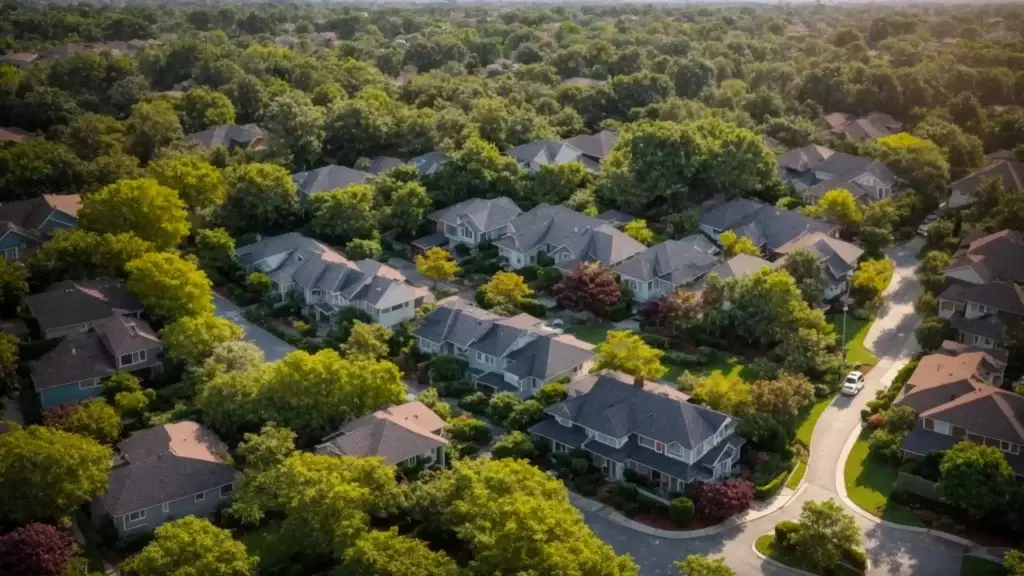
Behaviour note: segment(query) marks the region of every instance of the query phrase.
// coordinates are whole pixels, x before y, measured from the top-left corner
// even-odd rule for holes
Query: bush
[[[466,364],[464,361],[453,356],[442,355],[434,358],[431,362],[429,370],[429,375],[431,382],[435,383],[442,382],[450,382],[462,379]]]
[[[632,315],[631,306],[627,301],[623,300],[617,304],[608,308],[607,311],[607,319],[613,322],[619,322],[627,320]]]
[[[471,253],[471,249],[468,245],[461,243],[456,243],[453,249],[453,252],[456,257],[468,257]]]
[[[760,380],[772,380],[777,378],[781,369],[779,365],[765,358],[757,358],[755,361],[747,365],[744,373],[745,377],[749,372],[749,380],[753,381]]]
[[[790,538],[799,531],[800,527],[798,522],[786,520],[777,524],[774,529],[775,537],[775,541],[778,546],[782,548],[790,548],[792,543]]]
[[[523,312],[537,318],[544,318],[547,313],[547,308],[535,299],[525,298],[518,301],[517,308]]]
[[[891,432],[883,428],[874,431],[868,439],[869,449],[870,453],[882,458],[891,463],[898,463],[901,457],[901,452],[900,445],[905,435],[898,433]]]
[[[589,468],[590,464],[588,460],[584,458],[571,458],[569,469],[574,477],[584,475]]]
[[[457,380],[448,382],[442,382],[435,385],[439,395],[443,397],[459,399],[475,391],[475,387],[469,382],[465,380]]]
[[[628,482],[619,482],[614,487],[614,492],[617,497],[624,501],[631,502],[636,502],[639,497],[639,490],[636,484]]]
[[[479,445],[485,444],[491,440],[491,434],[485,423],[479,420],[462,417],[449,424],[448,431],[452,439],[461,442]]]
[[[530,264],[518,270],[519,274],[528,282],[532,282],[538,278],[540,270],[540,267],[534,264]]]
[[[513,458],[532,459],[537,452],[530,437],[521,431],[512,431],[499,439],[492,449],[492,457],[496,459],[509,458]]]
[[[490,399],[484,392],[477,391],[469,394],[461,398],[458,404],[460,408],[474,414],[481,415],[486,414]]]
[[[919,361],[915,360],[910,362],[901,369],[894,378],[888,389],[878,392],[876,399],[868,402],[867,406],[871,414],[874,414],[889,408],[899,394],[918,366]]]
[[[766,500],[778,493],[785,483],[789,474],[789,470],[784,470],[777,475],[774,479],[763,485],[759,485],[755,487],[755,499],[760,500]]]
[[[862,571],[866,570],[868,568],[866,555],[863,551],[855,549],[848,548],[844,550],[842,555],[844,562]]]
[[[543,406],[547,406],[562,401],[568,396],[564,386],[556,381],[543,386],[535,393],[533,398]]]
[[[481,308],[485,309],[489,309],[493,307],[486,295],[486,286],[482,285],[476,289],[474,295],[477,305]]]
[[[519,403],[505,421],[505,425],[514,430],[525,431],[532,426],[544,419],[543,406],[536,400],[530,399]]]
[[[681,527],[686,526],[692,522],[695,512],[695,507],[693,502],[689,498],[683,497],[678,497],[671,501],[669,507],[669,516],[676,525]]]
[[[664,363],[681,366],[698,366],[701,364],[698,356],[674,350],[666,350],[663,355],[662,360]]]
[[[734,479],[723,482],[711,483],[698,483],[694,486],[697,510],[702,517],[713,520],[723,520],[729,517],[743,512],[748,509],[753,500],[754,494],[754,485],[749,481]]]
[[[539,270],[537,279],[538,283],[538,288],[543,291],[549,291],[564,278],[561,271],[552,267],[544,267]]]
[[[490,398],[487,410],[488,417],[495,423],[504,425],[512,413],[522,402],[513,392],[499,392]]]

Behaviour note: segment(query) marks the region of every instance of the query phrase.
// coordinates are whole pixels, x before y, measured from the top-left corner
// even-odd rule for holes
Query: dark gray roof
[[[611,152],[618,140],[618,134],[615,132],[604,130],[595,134],[588,134],[575,136],[566,140],[565,142],[581,151],[585,155],[599,162],[605,158]]]
[[[798,172],[813,169],[823,162],[836,152],[824,146],[812,144],[802,147],[789,150],[777,156],[777,161],[780,167]]]
[[[510,198],[500,197],[493,199],[469,199],[451,206],[436,211],[428,215],[429,219],[438,221],[457,226],[462,220],[471,224],[477,232],[486,232],[507,225],[523,212]]]
[[[1024,163],[1011,160],[1001,160],[966,176],[950,185],[951,189],[970,198],[986,179],[993,178],[1000,180],[1006,190],[1019,190],[1024,189]]]
[[[961,440],[957,438],[924,429],[919,419],[913,430],[905,436],[901,444],[902,449],[912,454],[919,455],[926,455],[933,452],[949,450]],[[1018,455],[1002,453],[1017,476],[1024,476],[1024,452]]]
[[[554,165],[572,162],[578,162],[591,171],[601,170],[598,162],[584,155],[583,151],[568,143],[550,140],[540,140],[517,146],[506,151],[505,154],[515,159],[522,165],[532,164],[541,165]]]
[[[586,432],[581,428],[577,427],[567,427],[557,423],[553,418],[548,418],[543,420],[529,429],[530,434],[544,437],[556,441],[574,448],[579,448],[586,442],[587,438]]]
[[[1003,230],[998,232],[964,240],[960,249],[954,254],[946,273],[960,268],[971,267],[983,281],[1011,281],[1024,284],[1024,233],[1011,230]]]
[[[963,334],[975,335],[992,339],[999,342],[1006,342],[1008,338],[1007,327],[997,315],[990,315],[978,318],[969,319],[958,314],[953,316],[949,319],[950,327]]]
[[[161,345],[160,339],[147,322],[141,319],[124,317],[116,315],[96,326],[96,331],[101,337],[104,344],[114,357],[150,349]]]
[[[213,432],[199,424],[186,421],[148,429],[137,433],[120,443],[118,448],[127,462],[118,465],[110,472],[108,492],[101,498],[107,513],[116,518],[129,513],[189,496],[235,482],[237,474],[233,467],[219,460],[219,455],[227,454],[228,449]]]
[[[616,227],[620,227],[634,220],[633,216],[617,210],[607,210],[597,215],[596,217],[609,223]]]
[[[137,313],[143,310],[142,303],[116,280],[107,278],[90,280],[74,281],[62,281],[50,286],[46,291],[26,297],[26,303],[30,312],[36,319],[43,331],[88,322],[96,322],[112,316],[117,311],[128,313]]]
[[[449,158],[446,154],[438,151],[433,151],[411,159],[407,162],[416,168],[421,176],[431,174],[437,171]]]
[[[703,213],[700,218],[700,223],[721,231],[727,230],[740,223],[766,206],[763,202],[742,198],[737,198]]]
[[[676,285],[699,278],[715,267],[719,260],[716,254],[720,251],[713,243],[700,233],[677,240],[669,240],[651,247],[616,266],[614,271],[621,275],[643,281],[660,278]]]
[[[638,434],[668,444],[677,443],[685,449],[692,449],[717,432],[731,418],[725,414],[686,402],[676,401],[608,376],[602,376],[587,393],[569,399],[544,409],[549,414],[569,419],[577,424],[618,439],[631,434]]]
[[[796,250],[804,249],[816,254],[824,264],[826,277],[831,282],[837,282],[845,279],[848,274],[855,270],[859,259],[864,251],[856,245],[834,238],[819,232],[814,232],[803,236],[778,248],[776,253],[784,256],[775,262],[776,267],[784,264],[785,256]]]
[[[997,310],[1019,316],[1024,316],[1024,289],[1012,282],[992,282],[985,284],[952,284],[940,294],[939,299],[944,300],[971,302],[979,303]]]
[[[737,234],[751,239],[755,245],[773,250],[805,234],[816,231],[829,233],[835,228],[831,224],[810,218],[798,212],[783,209],[756,201],[747,199],[736,199],[702,215],[700,223],[720,231],[731,230]]]
[[[413,334],[417,336],[436,343],[450,342],[458,346],[467,346],[481,337],[500,316],[484,310],[467,301],[459,299],[445,300],[433,311],[424,318],[420,326],[414,330]]]
[[[31,379],[37,392],[42,390],[67,384],[95,378],[107,378],[117,372],[116,364],[98,332],[90,332],[64,339],[52,350],[48,352],[32,364]]]
[[[840,152],[836,152],[814,167],[815,172],[824,172],[834,175],[835,179],[853,178],[866,173],[870,173],[878,178],[884,183],[892,185],[896,179],[891,170],[884,164],[871,158],[857,156]]]
[[[506,358],[510,362],[504,370],[520,378],[532,377],[544,381],[565,374],[574,367],[592,359],[595,355],[593,347],[573,338],[556,335],[545,335],[536,338],[522,347],[508,354]]]
[[[355,184],[361,184],[373,178],[375,174],[337,165],[330,165],[312,170],[293,174],[292,178],[301,194],[308,197],[320,192],[342,189]]]
[[[216,125],[200,132],[185,135],[185,140],[194,142],[204,147],[210,148],[223,145],[229,148],[238,147],[248,147],[255,139],[268,137],[266,131],[256,124],[237,125],[233,124]]]
[[[377,156],[372,159],[365,172],[376,175],[396,167],[405,165],[405,162],[397,158],[385,156]]]

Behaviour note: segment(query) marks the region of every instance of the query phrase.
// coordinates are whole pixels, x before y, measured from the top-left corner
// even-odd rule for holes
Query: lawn
[[[873,365],[879,361],[864,345],[864,340],[875,318],[864,320],[856,318],[852,314],[847,314],[846,321],[846,359],[849,364],[856,365],[868,364]],[[843,332],[843,314],[834,314],[827,319],[834,327],[838,338],[841,344]]]
[[[818,423],[818,420],[835,398],[835,394],[817,401],[808,408],[805,407],[796,417],[797,422],[796,433],[796,439],[803,443],[804,446],[811,446],[811,435],[814,434],[814,425]]]
[[[281,566],[288,561],[289,555],[281,546],[281,528],[280,523],[275,522],[246,533],[241,539],[249,555],[259,556],[261,567]]]
[[[757,551],[771,559],[788,566],[802,570],[806,570],[802,563],[790,553],[784,550],[776,548],[774,540],[774,534],[766,534],[757,538],[755,542],[755,547]],[[856,575],[861,573],[845,565],[840,565],[835,567],[832,573],[838,576]]]
[[[895,523],[917,526],[924,526],[919,518],[906,509],[898,506],[887,506],[887,500],[891,493],[898,474],[897,470],[869,453],[866,431],[854,445],[845,464],[844,479],[848,497],[856,504],[869,513]]]
[[[579,325],[566,328],[566,332],[571,334],[584,341],[596,345],[602,343],[606,338],[609,331],[615,328],[610,324],[603,324],[599,325]]]
[[[683,366],[666,363],[664,364],[668,370],[663,379],[672,382],[676,382],[681,374],[688,369],[695,377],[705,377],[710,375],[715,372],[721,372],[727,375],[743,379],[742,372],[745,366],[739,362],[739,358],[721,352],[717,355],[715,360],[704,366],[700,367]]]
[[[806,463],[799,459],[795,468],[786,481],[786,487],[792,489],[796,489],[799,485],[806,473],[807,467]]]
[[[1004,566],[991,560],[971,555],[964,555],[962,561],[960,572],[960,576],[1006,576],[1007,572]]]

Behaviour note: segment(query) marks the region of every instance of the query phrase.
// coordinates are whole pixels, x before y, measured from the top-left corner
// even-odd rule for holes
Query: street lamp
[[[846,288],[846,291],[842,299],[843,305],[842,343],[842,355],[844,367],[847,365],[847,359],[845,350],[846,342],[847,313],[849,308],[848,304],[849,300],[850,281],[848,277]]]

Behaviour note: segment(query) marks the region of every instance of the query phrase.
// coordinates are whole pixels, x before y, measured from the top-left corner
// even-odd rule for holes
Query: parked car
[[[859,371],[852,371],[847,376],[842,388],[842,393],[848,395],[855,395],[862,390],[865,384],[864,374]]]
[[[926,236],[928,229],[932,223],[939,217],[938,212],[929,214],[919,226],[917,229],[917,234],[924,236]]]

